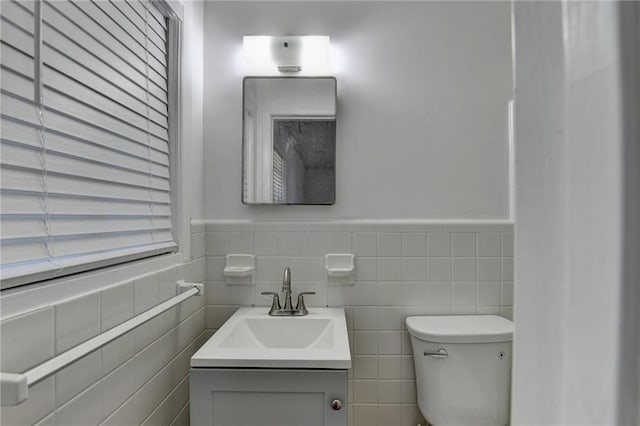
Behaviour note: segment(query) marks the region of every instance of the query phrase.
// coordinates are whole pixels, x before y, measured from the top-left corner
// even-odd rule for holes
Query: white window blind
[[[0,1],[1,31],[0,122],[1,258],[1,276],[3,288],[160,253],[173,251],[177,248],[173,235],[170,178],[169,125],[168,21],[151,3],[139,0],[89,1]]]
[[[285,203],[285,161],[279,153],[274,149],[273,152],[273,197],[273,203],[281,204]]]

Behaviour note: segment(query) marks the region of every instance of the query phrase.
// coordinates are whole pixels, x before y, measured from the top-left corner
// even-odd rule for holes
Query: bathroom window
[[[0,54],[2,58],[0,86],[1,98],[1,151],[0,158],[2,202],[0,220],[2,289],[177,250],[173,214],[176,209],[171,185],[176,166],[172,157],[178,126],[179,20],[165,3],[134,0],[107,1],[0,1],[1,31]]]

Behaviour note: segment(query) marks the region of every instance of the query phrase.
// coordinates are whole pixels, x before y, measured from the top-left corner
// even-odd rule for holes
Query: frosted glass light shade
[[[294,70],[312,73],[325,73],[329,71],[329,36],[243,36],[243,54],[251,72],[262,73],[271,73],[286,70]]]

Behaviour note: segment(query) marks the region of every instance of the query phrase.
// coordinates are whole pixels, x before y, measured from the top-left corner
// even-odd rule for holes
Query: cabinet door
[[[347,426],[347,370],[256,370],[234,369],[194,369],[190,371],[190,400],[191,424],[199,426]],[[342,408],[336,411],[330,406],[335,399],[342,401]]]

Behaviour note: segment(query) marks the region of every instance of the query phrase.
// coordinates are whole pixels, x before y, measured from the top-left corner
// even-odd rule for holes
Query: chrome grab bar
[[[431,357],[431,358],[444,359],[448,358],[448,354],[446,350],[443,348],[441,348],[436,351],[438,352],[432,352],[424,351],[424,356]]]

